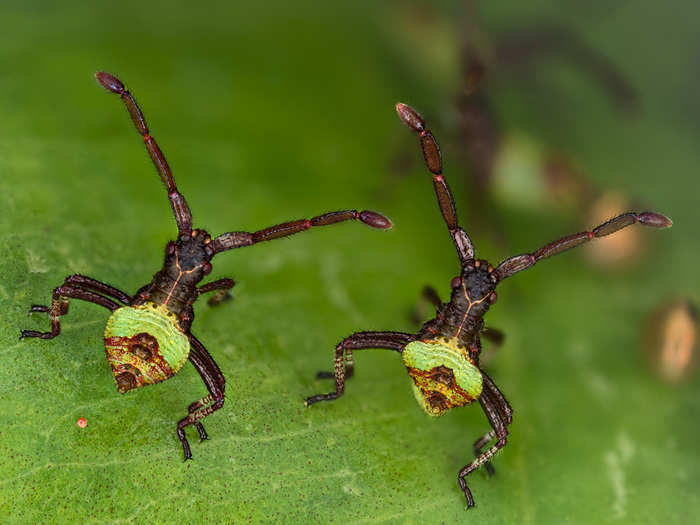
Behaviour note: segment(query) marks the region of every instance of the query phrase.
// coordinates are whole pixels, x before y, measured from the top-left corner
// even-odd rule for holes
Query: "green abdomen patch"
[[[452,408],[467,405],[479,397],[482,390],[482,376],[480,371],[467,356],[465,350],[458,347],[455,341],[442,340],[412,341],[403,350],[403,361],[413,382],[413,388],[416,399],[427,414],[437,416]]]
[[[148,302],[142,305],[134,307],[123,307],[115,310],[107,323],[104,336],[107,358],[112,368],[118,391],[121,393],[165,380],[174,375],[183,365],[189,355],[190,343],[180,326],[176,316],[163,305]]]

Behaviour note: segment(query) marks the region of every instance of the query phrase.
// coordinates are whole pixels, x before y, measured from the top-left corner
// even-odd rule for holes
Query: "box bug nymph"
[[[353,350],[376,348],[395,350],[401,354],[409,375],[417,401],[427,414],[436,417],[453,408],[467,405],[478,400],[492,428],[474,443],[475,459],[459,471],[458,480],[467,502],[467,508],[474,506],[474,500],[465,478],[483,464],[492,473],[489,461],[506,443],[513,412],[505,397],[491,379],[479,366],[481,335],[498,337],[499,332],[484,328],[483,316],[497,299],[496,287],[503,280],[534,265],[539,261],[636,223],[657,228],[671,227],[672,223],[666,216],[654,212],[624,213],[590,230],[563,237],[533,252],[510,257],[494,267],[484,260],[475,259],[473,244],[465,231],[459,226],[453,197],[442,172],[442,162],[438,144],[418,113],[406,104],[397,104],[396,109],[402,121],[419,135],[425,162],[431,173],[439,207],[457,251],[461,266],[461,273],[451,280],[451,301],[442,304],[437,293],[429,287],[423,292],[434,304],[437,310],[436,317],[425,323],[417,334],[390,331],[378,332],[357,332],[344,339],[336,346],[334,373],[320,372],[318,378],[335,378],[335,391],[306,398],[306,405],[336,399],[344,393],[345,380],[354,374]],[[485,446],[495,440],[494,444],[484,451]]]
[[[151,136],[144,116],[132,95],[115,76],[99,71],[95,77],[105,89],[120,96],[126,107],[167,190],[178,228],[178,238],[166,245],[164,267],[155,274],[151,282],[131,296],[109,285],[82,275],[71,275],[54,291],[51,306],[33,305],[29,312],[44,312],[50,315],[51,331],[23,330],[21,338],[36,337],[50,340],[60,334],[60,317],[68,313],[69,299],[77,299],[100,305],[112,311],[105,330],[105,349],[120,394],[173,377],[188,359],[201,376],[209,394],[188,406],[188,415],[177,423],[177,435],[182,444],[185,459],[191,459],[191,451],[183,429],[194,424],[202,441],[208,438],[201,421],[224,404],[225,379],[217,364],[202,344],[189,330],[194,318],[193,304],[202,294],[214,292],[208,303],[215,306],[229,296],[235,281],[225,278],[197,286],[212,270],[211,260],[218,253],[292,235],[317,226],[323,226],[350,220],[358,220],[373,228],[384,229],[391,227],[391,221],[376,212],[350,210],[330,212],[316,217],[288,222],[251,233],[242,231],[225,233],[213,239],[204,229],[193,229],[191,212],[184,197],[177,189],[169,166],[155,139]]]

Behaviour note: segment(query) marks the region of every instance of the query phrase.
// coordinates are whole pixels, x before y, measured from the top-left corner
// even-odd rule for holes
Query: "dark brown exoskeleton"
[[[201,421],[224,404],[225,379],[218,366],[202,344],[190,331],[194,315],[193,304],[203,293],[215,292],[207,303],[214,306],[229,296],[235,281],[225,278],[197,286],[212,270],[211,260],[218,253],[292,235],[311,228],[351,220],[358,220],[373,228],[384,229],[391,227],[391,221],[376,212],[351,210],[330,212],[316,217],[284,223],[251,233],[242,231],[225,233],[213,239],[205,230],[193,229],[191,212],[184,197],[177,189],[169,166],[157,143],[150,134],[145,118],[132,95],[116,77],[104,72],[98,72],[95,77],[105,89],[120,96],[126,107],[167,190],[178,228],[178,239],[167,243],[163,268],[155,274],[151,282],[131,296],[111,286],[82,275],[70,275],[54,292],[51,306],[33,305],[30,311],[50,313],[51,332],[24,330],[21,337],[55,338],[60,332],[60,318],[67,313],[70,299],[79,299],[103,306],[113,312],[105,331],[105,349],[120,393],[168,379],[178,371],[186,360],[190,361],[202,377],[209,394],[189,406],[187,416],[178,422],[177,433],[183,447],[185,459],[191,458],[191,451],[183,429],[190,425],[197,427],[201,441],[208,438]]]
[[[321,372],[318,377],[335,379],[336,391],[307,398],[306,405],[339,398],[343,393],[346,379],[352,376],[354,371],[353,350],[379,348],[394,350],[400,353],[413,383],[414,392],[419,403],[429,415],[437,416],[452,408],[469,404],[478,399],[492,428],[474,443],[475,459],[459,471],[458,479],[467,501],[467,509],[475,504],[465,478],[482,464],[492,473],[489,460],[505,445],[513,412],[505,397],[486,373],[478,367],[481,348],[481,335],[498,338],[500,332],[484,329],[483,316],[497,299],[496,288],[501,281],[534,265],[539,261],[597,238],[605,236],[638,222],[647,226],[665,229],[673,223],[663,215],[652,212],[622,214],[593,229],[561,238],[533,252],[508,258],[494,268],[487,261],[474,259],[474,248],[467,234],[459,225],[452,195],[442,173],[442,165],[439,147],[420,115],[406,104],[397,104],[396,108],[402,121],[419,135],[426,165],[431,173],[439,207],[457,251],[461,266],[461,273],[452,280],[450,302],[442,303],[434,289],[427,287],[423,294],[437,307],[437,317],[425,323],[417,334],[397,332],[357,332],[341,341],[335,349],[335,373]],[[492,447],[482,451],[494,439]]]

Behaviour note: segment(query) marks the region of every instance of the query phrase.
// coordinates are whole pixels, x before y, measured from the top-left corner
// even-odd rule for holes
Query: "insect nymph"
[[[210,394],[190,404],[187,415],[177,423],[177,433],[183,447],[185,459],[191,459],[191,451],[183,429],[193,424],[197,429],[201,440],[208,439],[201,420],[220,408],[224,402],[225,378],[214,360],[202,344],[190,331],[194,315],[193,304],[203,293],[216,292],[209,300],[210,305],[218,304],[230,294],[235,281],[225,278],[197,286],[212,269],[211,260],[218,253],[292,235],[316,226],[323,226],[349,220],[358,220],[374,228],[385,229],[392,225],[387,218],[375,212],[350,210],[330,212],[313,218],[288,222],[251,233],[242,231],[225,233],[213,239],[205,230],[193,229],[191,212],[184,197],[177,189],[167,161],[150,133],[145,119],[135,100],[119,79],[107,73],[98,72],[95,77],[105,89],[120,96],[126,107],[167,190],[178,228],[178,238],[166,245],[164,267],[155,274],[151,282],[131,296],[109,285],[82,275],[71,275],[53,291],[52,306],[32,305],[30,312],[48,312],[51,323],[51,332],[24,330],[21,337],[55,338],[60,332],[60,317],[68,313],[69,299],[78,299],[102,306],[112,311],[105,330],[105,349],[120,394],[173,377],[188,359],[200,374]]]
[[[418,402],[427,414],[436,417],[453,408],[463,406],[478,400],[492,428],[474,443],[475,459],[459,471],[458,480],[467,502],[467,509],[475,504],[465,477],[484,464],[490,470],[489,461],[506,443],[513,412],[505,397],[491,379],[479,366],[481,335],[488,335],[484,328],[483,316],[497,299],[496,288],[501,281],[536,264],[539,260],[552,256],[596,238],[605,236],[638,222],[644,225],[659,228],[669,227],[673,223],[666,217],[655,212],[624,213],[591,230],[563,237],[533,252],[508,258],[495,268],[486,261],[474,258],[474,247],[466,232],[459,226],[452,195],[442,173],[440,148],[419,114],[405,104],[397,104],[396,109],[402,121],[418,134],[427,167],[431,173],[439,207],[457,251],[461,266],[461,273],[451,280],[451,300],[443,305],[433,288],[426,288],[426,296],[432,299],[437,309],[436,317],[425,323],[417,334],[388,331],[382,332],[356,332],[336,345],[334,373],[320,372],[320,378],[335,377],[336,391],[307,398],[306,405],[336,399],[343,394],[346,379],[352,376],[354,371],[353,350],[376,348],[395,350],[402,354]],[[485,450],[486,446],[495,440],[494,444]]]

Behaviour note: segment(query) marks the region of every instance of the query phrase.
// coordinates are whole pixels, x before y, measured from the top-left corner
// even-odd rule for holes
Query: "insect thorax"
[[[403,361],[413,382],[413,390],[418,402],[427,414],[437,417],[451,408],[468,405],[480,396],[482,389],[482,374],[468,356],[465,349],[458,347],[456,339],[442,338],[411,342],[403,350]]]
[[[179,324],[176,316],[164,306],[149,301],[141,305],[133,307],[123,307],[116,310],[108,320],[104,335],[106,354],[111,367],[120,393],[162,381],[171,377],[181,368],[189,355],[190,343]]]

